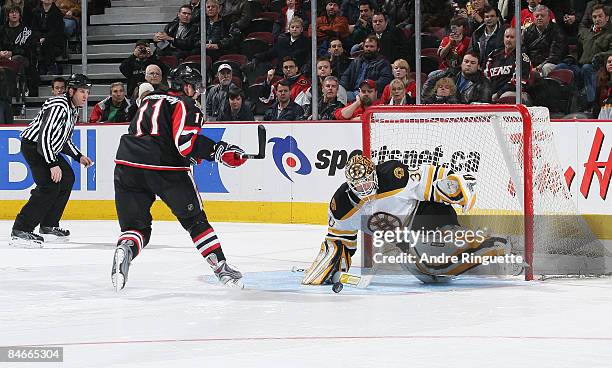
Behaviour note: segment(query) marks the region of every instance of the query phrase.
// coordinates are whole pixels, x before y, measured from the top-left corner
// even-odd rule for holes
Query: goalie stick
[[[264,126],[260,124],[259,126],[258,124],[258,153],[254,154],[248,154],[246,153],[240,154],[240,157],[246,159],[264,159],[265,157],[266,134],[266,130]],[[238,155],[238,153],[235,154]]]

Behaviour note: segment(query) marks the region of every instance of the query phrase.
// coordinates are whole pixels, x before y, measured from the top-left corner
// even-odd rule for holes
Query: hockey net
[[[426,105],[422,106],[381,106],[370,108],[364,116],[363,127],[363,144],[364,154],[371,157],[375,164],[394,159],[399,160],[413,169],[429,164],[440,165],[459,173],[471,172],[476,178],[476,205],[470,213],[469,226],[499,231],[512,238],[513,252],[522,255],[528,265],[525,269],[525,279],[530,280],[535,274],[541,277],[583,275],[601,275],[610,273],[610,254],[603,245],[593,234],[581,216],[577,214],[576,206],[565,182],[563,173],[558,161],[547,108],[527,108],[521,105]]]

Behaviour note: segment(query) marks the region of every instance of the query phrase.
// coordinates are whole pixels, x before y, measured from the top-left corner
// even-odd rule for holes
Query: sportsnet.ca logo
[[[400,161],[411,169],[417,170],[423,165],[430,165],[441,166],[457,172],[464,172],[478,173],[480,165],[481,155],[478,151],[456,151],[451,154],[449,161],[443,161],[445,154],[444,150],[442,146],[438,146],[431,150],[426,149],[421,151],[415,150],[406,150],[402,151],[395,149],[389,149],[388,145],[384,145],[378,149],[372,150],[372,157],[377,159],[378,164],[390,160],[396,160]]]

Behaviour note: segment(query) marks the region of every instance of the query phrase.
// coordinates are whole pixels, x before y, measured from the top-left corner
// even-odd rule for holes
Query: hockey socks
[[[219,262],[225,260],[225,256],[224,255],[218,238],[214,230],[210,225],[211,224],[205,223],[207,224],[199,224],[197,231],[193,231],[191,235],[193,240],[194,244],[202,256],[205,258],[211,254],[215,254]]]
[[[119,245],[126,241],[130,241],[130,248],[132,252],[132,259],[136,257],[148,242],[148,240],[142,232],[135,230],[129,230],[122,233],[119,238],[117,244]]]

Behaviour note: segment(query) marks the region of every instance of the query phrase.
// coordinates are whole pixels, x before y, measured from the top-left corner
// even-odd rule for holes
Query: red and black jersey
[[[504,92],[514,90],[515,86],[515,50],[513,50],[507,54],[503,48],[493,52],[489,57],[484,74],[490,79],[493,93],[500,95]],[[522,78],[522,84],[525,85],[529,79],[531,74],[531,65],[530,60],[527,54],[523,53],[522,56],[522,68],[521,72]]]
[[[140,107],[130,124],[128,132],[121,137],[115,160],[117,164],[153,170],[189,170],[192,163],[201,159],[212,160],[211,156],[215,142],[210,139],[199,134],[204,121],[202,113],[191,98],[171,92],[156,91],[143,99]]]

